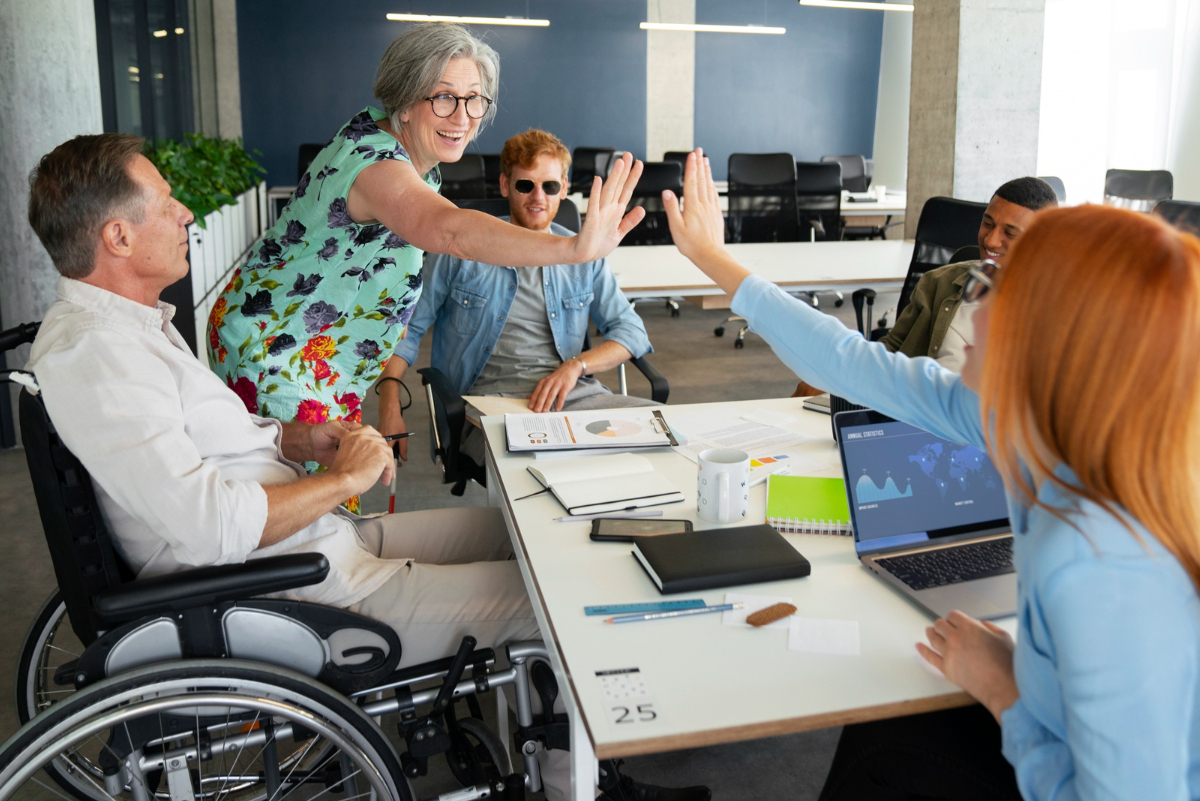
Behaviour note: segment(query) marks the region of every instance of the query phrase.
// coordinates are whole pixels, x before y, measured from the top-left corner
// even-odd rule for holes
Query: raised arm
[[[639,207],[625,213],[643,166],[627,152],[615,164],[606,182],[595,177],[584,224],[578,236],[566,237],[530,231],[504,222],[483,212],[460,209],[427,186],[410,163],[397,160],[384,161],[364,169],[353,182],[348,199],[349,215],[357,222],[377,221],[422,250],[486,263],[523,267],[581,263],[604,257],[617,246],[626,233],[641,221],[645,212]]]

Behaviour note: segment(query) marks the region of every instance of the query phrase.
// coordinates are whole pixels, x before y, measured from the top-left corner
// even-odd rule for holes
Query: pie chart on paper
[[[596,436],[615,438],[633,436],[643,433],[643,427],[636,423],[619,420],[597,420],[585,425],[585,431]]]

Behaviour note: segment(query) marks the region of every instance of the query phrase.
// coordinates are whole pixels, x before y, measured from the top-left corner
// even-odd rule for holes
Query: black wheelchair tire
[[[54,699],[40,696],[38,681],[52,678],[39,675],[47,670],[43,657],[55,646],[53,642],[57,631],[64,625],[70,631],[70,625],[66,618],[65,604],[59,591],[55,590],[42,606],[24,638],[15,676],[15,698],[19,724],[23,725],[53,703]],[[63,697],[69,696],[75,690],[71,687],[61,690]],[[69,655],[76,656],[80,654],[73,653]]]
[[[351,746],[359,762],[374,766],[362,775],[385,789],[382,801],[413,801],[412,791],[403,775],[392,744],[369,716],[342,695],[302,675],[283,668],[235,660],[196,660],[145,667],[99,682],[54,705],[19,730],[0,750],[0,801],[18,797],[27,780],[37,782],[36,776],[17,779],[27,764],[40,770],[53,764],[62,754],[74,750],[91,726],[99,733],[121,720],[128,721],[147,714],[143,705],[176,702],[181,709],[193,708],[196,701],[220,696],[220,706],[273,702],[284,712],[271,712],[310,728],[316,720]],[[55,782],[81,799],[111,798],[92,781],[90,793],[83,778],[75,785],[62,769],[49,773]]]
[[[509,756],[499,736],[482,720],[472,717],[457,718],[458,732],[452,734],[452,748],[445,755],[452,774],[465,787],[487,782],[482,770],[483,764],[492,764],[502,778],[512,773]]]

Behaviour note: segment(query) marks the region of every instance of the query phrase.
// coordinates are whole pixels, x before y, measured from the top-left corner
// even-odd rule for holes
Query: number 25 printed
[[[635,709],[623,706],[616,706],[612,707],[612,712],[620,714],[614,721],[619,724],[642,722],[647,722],[655,720],[658,716],[651,703],[637,705]]]

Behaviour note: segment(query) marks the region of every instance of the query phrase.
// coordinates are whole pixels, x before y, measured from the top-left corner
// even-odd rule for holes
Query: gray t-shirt
[[[467,394],[527,397],[540,381],[562,365],[562,361],[555,347],[545,305],[543,271],[541,267],[516,269],[517,290],[502,332],[478,378]],[[595,378],[582,377],[567,398],[573,400],[607,391]]]

